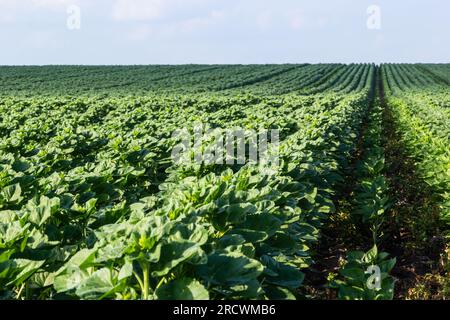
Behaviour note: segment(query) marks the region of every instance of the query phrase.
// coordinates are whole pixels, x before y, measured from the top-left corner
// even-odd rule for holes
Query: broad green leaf
[[[83,299],[99,299],[103,297],[108,293],[114,290],[116,281],[115,282],[114,275],[109,268],[103,268],[98,270],[88,277],[77,287],[75,292],[77,296]]]
[[[190,278],[183,278],[174,280],[162,286],[156,290],[156,295],[157,299],[164,300],[209,300],[209,294],[205,287],[198,281]]]
[[[243,284],[256,278],[263,272],[264,268],[262,264],[256,260],[247,257],[238,253],[231,253],[223,254],[217,253],[208,256],[208,263],[197,268],[200,276],[208,283],[232,286],[234,285]]]

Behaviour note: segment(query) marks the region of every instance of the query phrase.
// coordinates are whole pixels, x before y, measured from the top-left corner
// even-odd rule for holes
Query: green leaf
[[[28,202],[27,206],[27,210],[30,212],[29,217],[29,221],[39,226],[42,226],[59,208],[60,202],[59,198],[50,199],[42,195],[38,203],[34,201]]]
[[[269,300],[296,300],[296,298],[292,292],[289,289],[281,287],[275,286],[268,286],[263,288],[266,295]]]
[[[265,278],[268,283],[283,287],[293,288],[294,289],[299,287],[302,283],[304,279],[305,275],[295,267],[285,264],[281,263],[277,261],[271,257],[265,255],[261,257],[261,262],[265,265],[266,269],[264,273],[266,276]]]
[[[363,260],[366,263],[373,263],[375,264],[377,260],[378,254],[378,249],[376,245],[364,255]]]
[[[14,267],[15,271],[21,270],[9,284],[10,286],[13,282],[16,285],[18,285],[29,278],[29,277],[40,269],[40,267],[44,265],[45,261],[35,261],[24,259],[15,259],[13,260],[14,264]]]
[[[255,213],[257,209],[253,204],[247,203],[237,203],[239,204],[234,204],[226,206],[220,208],[218,212],[214,214],[213,219],[213,223],[217,229],[222,230],[226,230],[228,226],[239,224],[245,221],[248,215]]]
[[[198,267],[198,273],[207,283],[226,285],[231,286],[245,283],[257,278],[264,270],[264,266],[257,260],[251,259],[240,253],[216,253],[209,256],[207,265],[201,266]]]
[[[180,241],[175,241],[162,245],[161,250],[161,254],[158,263],[152,266],[152,276],[158,277],[163,276],[167,274],[175,267],[182,262],[192,258],[197,257],[203,254],[203,252],[198,244],[199,243],[183,240],[178,240]]]
[[[239,234],[243,236],[248,242],[253,243],[260,242],[265,240],[276,233],[279,229],[282,223],[278,218],[271,214],[267,213],[262,213],[260,214],[256,214],[248,215],[246,221],[235,229],[231,230],[231,234]]]
[[[352,283],[364,283],[365,279],[365,270],[361,268],[357,267],[345,267],[339,272],[348,279],[346,280]]]
[[[132,276],[133,272],[133,265],[131,261],[126,261],[126,262],[122,267],[119,272],[118,279],[120,281],[129,277]]]
[[[63,274],[54,277],[53,281],[53,285],[57,293],[66,292],[72,290],[80,286],[83,281],[89,277],[88,273],[83,271],[79,269],[75,269]],[[46,284],[50,284],[47,281]]]
[[[157,299],[164,300],[209,300],[209,294],[205,287],[198,281],[194,279],[188,278],[183,278],[174,280],[162,286],[156,290],[156,295]]]
[[[21,196],[22,191],[20,185],[21,184],[16,184],[3,188],[3,189],[0,193],[0,205],[1,203],[2,198],[4,202],[8,203],[12,203],[19,202],[23,199]]]
[[[103,268],[94,272],[94,273],[83,281],[77,288],[75,292],[77,296],[83,299],[98,299],[103,298],[107,294],[114,290],[115,286],[114,276],[109,268]]]

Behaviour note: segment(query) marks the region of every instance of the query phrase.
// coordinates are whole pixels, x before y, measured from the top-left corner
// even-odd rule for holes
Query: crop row
[[[429,187],[433,197],[434,203],[438,205],[443,221],[448,225],[450,217],[450,151],[448,147],[450,143],[449,118],[449,100],[448,87],[440,81],[430,75],[423,75],[413,68],[404,66],[389,66],[383,66],[383,81],[388,89],[387,98],[407,152],[416,162],[416,172],[421,180],[425,182]]]
[[[2,174],[0,178],[1,236],[1,272],[2,294],[7,297],[46,298],[70,297],[75,298],[255,298],[292,297],[304,278],[300,270],[312,264],[308,246],[317,240],[322,219],[333,210],[330,191],[354,144],[355,133],[366,106],[367,92],[344,96],[334,95],[298,97],[290,96],[263,99],[252,96],[220,97],[178,96],[113,99],[84,98],[70,99],[4,99],[0,108],[8,111],[1,123],[0,130],[5,137],[0,144]],[[281,128],[282,168],[274,174],[258,166],[188,165],[175,166],[170,160],[170,150],[177,142],[170,136],[183,122],[190,131],[197,121],[214,128],[239,126],[248,129]]]
[[[295,93],[306,95],[324,92],[330,90],[344,93],[362,90],[366,85],[366,79],[370,79],[369,73],[374,70],[374,66],[363,64],[345,65],[339,64],[305,65],[286,64],[288,65],[226,65],[222,66],[216,65],[205,66],[193,65],[176,67],[172,66],[97,67],[77,66],[27,67],[0,67],[0,93],[3,97],[8,95],[33,97],[34,95],[57,96],[93,96],[101,94],[107,96],[145,96],[151,94],[168,94],[207,93],[218,92],[223,95],[232,96],[236,94],[245,93],[268,96]]]

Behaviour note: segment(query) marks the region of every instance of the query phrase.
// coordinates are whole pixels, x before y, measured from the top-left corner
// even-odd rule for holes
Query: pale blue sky
[[[171,64],[194,63],[262,63],[345,62],[450,62],[450,1],[445,0],[210,0],[0,0],[0,65],[47,64]],[[78,5],[81,10],[81,30],[69,30],[66,25],[68,16],[67,7],[73,4]],[[378,5],[381,10],[381,30],[369,30],[366,24],[369,16],[366,11],[370,5]]]

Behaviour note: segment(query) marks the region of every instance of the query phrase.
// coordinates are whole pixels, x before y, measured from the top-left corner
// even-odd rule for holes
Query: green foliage
[[[396,262],[396,258],[388,259],[388,254],[383,252],[379,253],[376,245],[372,249],[365,253],[360,251],[350,252],[347,257],[347,263],[340,269],[338,278],[331,281],[331,286],[338,290],[338,299],[347,300],[389,300],[393,299],[395,281],[389,274],[392,270]],[[377,275],[373,266],[379,268],[380,274]]]
[[[216,66],[54,67],[1,67],[2,94],[0,112],[0,298],[12,299],[295,299],[304,281],[305,271],[314,263],[314,254],[325,220],[336,210],[333,201],[357,146],[361,124],[368,110],[375,69],[373,65],[321,65]],[[179,141],[171,136],[175,130],[185,128],[191,132],[198,122],[213,130],[238,127],[256,131],[278,128],[281,132],[280,167],[273,171],[251,163],[237,165],[173,163],[170,154]],[[379,123],[375,121],[368,134],[374,139],[365,148],[370,151],[357,167],[358,187],[354,197],[354,217],[362,224],[361,232],[368,227],[379,239],[388,202],[386,195],[387,187],[383,177],[384,168],[383,151],[378,148]],[[431,154],[440,161],[423,160],[422,175],[438,191],[439,203],[444,207],[447,200],[445,157],[445,134],[430,133],[431,122],[417,128],[429,134],[420,138],[434,148]],[[372,263],[387,263],[383,253],[371,259],[349,257],[348,265],[363,268]],[[354,296],[364,298],[391,297],[383,293]],[[436,117],[436,128],[446,129],[443,117]],[[444,115],[438,101],[433,101],[435,114]],[[207,145],[213,142],[211,135],[204,138]],[[418,154],[424,156],[431,148],[425,148]]]
[[[383,65],[384,82],[390,90],[388,98],[397,127],[403,143],[409,156],[414,159],[418,178],[428,186],[427,192],[431,194],[434,203],[438,208],[447,231],[450,221],[450,128],[449,124],[450,112],[449,106],[450,98],[448,91],[448,73],[444,72],[449,68],[445,65],[423,65],[406,67],[395,65]],[[418,71],[413,68],[420,68],[429,70],[418,78]],[[406,82],[404,77],[400,76],[400,72],[407,74],[410,81]]]

